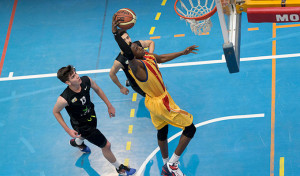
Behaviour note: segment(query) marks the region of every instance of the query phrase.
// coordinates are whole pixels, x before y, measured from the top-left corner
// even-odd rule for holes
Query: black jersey
[[[66,100],[68,104],[65,108],[69,115],[71,119],[71,124],[74,125],[78,126],[85,125],[85,124],[90,117],[94,113],[94,104],[91,102],[90,97],[90,89],[91,85],[90,80],[87,76],[82,76],[84,77],[81,77],[82,82],[80,85],[82,90],[78,93],[74,92],[68,87],[66,88],[60,96],[64,98]]]
[[[134,79],[130,74],[128,71],[129,63],[128,59],[125,57],[120,53],[119,54],[116,59],[118,61],[122,64],[124,68],[121,69],[124,71],[124,72],[130,84],[131,88],[141,95],[145,97],[145,93],[143,91],[137,84]],[[133,42],[136,43],[140,46],[141,46],[141,43],[138,41]]]

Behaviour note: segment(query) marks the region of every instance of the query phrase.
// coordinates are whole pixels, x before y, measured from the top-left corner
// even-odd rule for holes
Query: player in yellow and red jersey
[[[124,56],[129,60],[129,72],[142,90],[146,93],[145,104],[150,113],[152,122],[155,127],[158,131],[157,136],[158,140],[158,144],[160,148],[164,163],[162,170],[162,175],[174,175],[182,176],[184,175],[178,167],[180,155],[181,155],[193,137],[196,131],[196,129],[193,123],[193,116],[187,112],[179,108],[175,103],[166,89],[160,72],[157,63],[163,63],[174,59],[180,56],[192,53],[196,54],[197,46],[193,45],[180,52],[160,55],[147,53],[143,48],[134,43],[129,46],[126,43],[121,37],[117,28],[119,21],[115,19],[115,14],[112,23],[112,31],[120,48],[124,52]],[[180,138],[179,143],[169,161],[167,137],[168,131],[168,124],[181,128],[183,132]]]

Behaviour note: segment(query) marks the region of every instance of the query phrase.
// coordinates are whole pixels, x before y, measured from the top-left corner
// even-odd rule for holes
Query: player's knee
[[[158,140],[162,141],[167,140],[168,130],[168,125],[165,125],[162,129],[158,130],[157,135]]]
[[[193,138],[196,131],[196,128],[193,123],[189,126],[187,128],[186,126],[183,132],[183,136],[184,135],[189,138]]]

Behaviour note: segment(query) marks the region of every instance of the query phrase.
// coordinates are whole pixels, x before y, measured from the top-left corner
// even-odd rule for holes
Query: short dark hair
[[[142,47],[142,43],[141,45],[140,41],[134,41],[136,42],[132,42],[134,43],[141,47]]]
[[[68,65],[68,66],[60,68],[57,73],[57,78],[63,82],[64,83],[69,80],[69,76],[75,71],[75,69],[72,65]]]

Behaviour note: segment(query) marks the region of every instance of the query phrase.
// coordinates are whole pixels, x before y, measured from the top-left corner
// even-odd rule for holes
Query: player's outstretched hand
[[[198,54],[194,51],[198,51],[197,47],[199,46],[193,45],[188,47],[183,51],[183,55],[186,55],[191,53]]]
[[[110,119],[112,117],[115,117],[115,108],[113,106],[109,106],[111,107],[108,107],[108,111]]]

